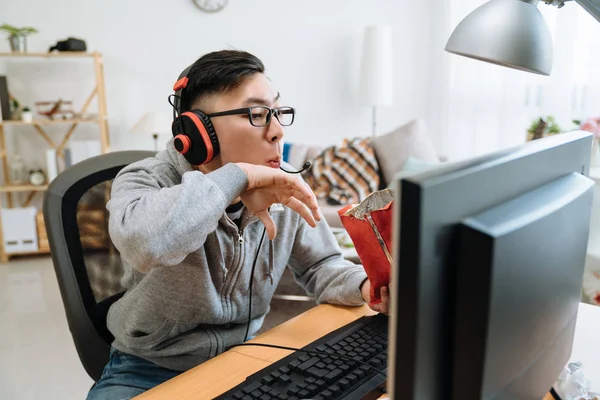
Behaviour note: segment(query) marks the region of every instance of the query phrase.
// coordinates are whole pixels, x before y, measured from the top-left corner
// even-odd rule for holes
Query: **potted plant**
[[[555,120],[554,116],[546,116],[535,119],[530,126],[528,130],[528,134],[527,141],[539,139],[543,137],[555,134],[561,133],[561,129]]]
[[[11,47],[11,51],[24,53],[27,52],[27,36],[33,33],[38,33],[37,29],[30,27],[17,28],[17,27],[8,24],[4,24],[0,26],[0,30],[4,31],[9,34],[8,39]]]
[[[21,118],[23,122],[26,122],[31,123],[33,120],[33,113],[29,107],[24,107],[22,110],[21,114]]]
[[[10,119],[15,120],[19,120],[21,117],[21,106],[18,100],[11,96],[10,101],[10,111],[11,115]]]

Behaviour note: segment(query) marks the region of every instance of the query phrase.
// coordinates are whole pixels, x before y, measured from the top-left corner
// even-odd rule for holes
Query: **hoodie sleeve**
[[[316,228],[311,227],[303,220],[299,218],[296,236],[289,262],[289,266],[294,275],[296,280],[306,291],[310,295],[314,295],[318,304],[327,303],[346,305],[359,305],[364,304],[360,289],[360,285],[367,277],[363,267],[342,258],[340,248],[325,220],[319,221]]]
[[[151,158],[135,163],[123,168],[114,180],[111,193],[111,198],[107,205],[109,213],[109,232],[111,239],[125,261],[138,271],[145,272],[156,266],[167,266],[179,264],[190,253],[202,247],[208,234],[216,230],[219,220],[226,208],[248,185],[247,177],[241,168],[234,164],[228,164],[211,173],[205,174],[199,171],[189,171],[180,176],[173,166],[156,158]]]

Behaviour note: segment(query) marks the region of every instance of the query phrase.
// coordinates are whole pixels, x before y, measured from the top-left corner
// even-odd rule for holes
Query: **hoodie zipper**
[[[226,294],[229,296],[231,287],[233,283],[230,272],[235,272],[242,268],[244,260],[242,256],[245,243],[245,240],[243,236],[244,230],[248,224],[252,222],[254,218],[243,219],[242,223],[239,229],[237,229],[237,225],[232,221],[228,218],[231,224],[236,227],[237,239],[238,244],[236,253],[237,257],[234,257],[235,260],[232,267],[228,269],[224,276],[224,282],[223,287],[222,294]]]

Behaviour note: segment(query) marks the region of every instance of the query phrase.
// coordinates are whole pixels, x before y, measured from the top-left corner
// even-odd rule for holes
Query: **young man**
[[[285,267],[289,266],[299,284],[320,303],[359,305],[369,301],[370,284],[362,267],[344,260],[329,227],[321,218],[314,194],[298,175],[288,174],[280,169],[283,132],[282,126],[293,123],[294,109],[280,106],[278,93],[265,75],[262,62],[247,52],[221,51],[204,55],[193,64],[182,81],[178,111],[201,110],[209,119],[217,135],[211,146],[212,159],[201,165],[191,165],[187,151],[198,142],[180,137],[169,142],[166,149],[155,156],[124,168],[114,180],[111,199],[107,206],[110,213],[109,232],[126,265],[122,284],[128,291],[108,311],[107,326],[115,337],[109,361],[100,380],[90,392],[88,399],[121,399],[133,397],[219,354],[232,345],[241,343],[258,331],[269,309],[269,304]],[[383,289],[384,301],[373,309],[387,314],[388,293]]]

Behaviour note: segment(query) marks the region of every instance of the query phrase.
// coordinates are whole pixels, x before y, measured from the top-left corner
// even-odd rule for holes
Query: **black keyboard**
[[[308,354],[297,351],[250,376],[241,384],[221,395],[217,399],[253,400],[284,399],[290,400],[311,399],[358,399],[374,390],[386,380],[387,362],[388,317],[382,314],[363,317],[334,331],[301,349],[315,351],[320,354]]]

